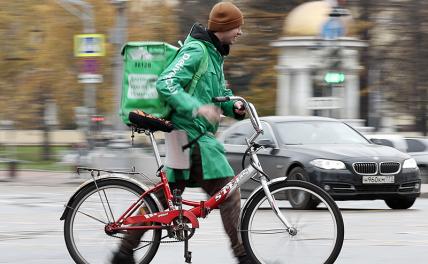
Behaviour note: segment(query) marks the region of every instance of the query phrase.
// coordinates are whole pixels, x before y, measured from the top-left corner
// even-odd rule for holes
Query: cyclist
[[[241,27],[244,21],[242,12],[233,4],[229,2],[220,2],[215,5],[210,12],[207,29],[200,24],[195,24],[177,56],[167,69],[160,76],[157,83],[157,91],[168,103],[173,109],[171,120],[176,128],[186,131],[190,145],[190,169],[176,169],[166,168],[171,190],[178,189],[182,192],[186,186],[201,187],[211,196],[217,192],[231,180],[234,173],[226,158],[223,146],[216,140],[215,136],[220,118],[221,110],[225,115],[242,120],[245,116],[242,103],[238,101],[212,104],[211,101],[213,97],[222,96],[233,96],[231,90],[227,89],[223,71],[223,65],[224,57],[228,55],[230,47],[242,34]],[[240,194],[237,190],[219,208],[224,228],[230,240],[233,252],[240,263],[251,263],[246,254],[237,230],[240,210]],[[113,263],[134,263],[132,252],[138,245],[141,234],[135,233],[124,238],[119,250],[113,258]],[[204,50],[200,45],[192,45],[187,43],[196,40],[202,42],[208,53],[208,68],[199,80],[192,96],[183,89],[189,83],[200,66]]]

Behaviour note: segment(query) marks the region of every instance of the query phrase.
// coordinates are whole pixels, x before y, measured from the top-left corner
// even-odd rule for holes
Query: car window
[[[426,145],[422,142],[416,139],[405,139],[407,143],[407,152],[422,152],[427,151],[427,149]]]
[[[264,133],[257,138],[257,140],[269,140],[274,143],[276,143],[276,141],[273,134],[272,135],[272,130],[269,124],[263,121],[261,121],[262,126]]]
[[[231,131],[225,134],[224,137],[224,144],[242,145],[246,145],[246,138],[250,138],[254,133],[255,132],[253,127],[251,123],[249,122],[244,122],[244,123],[236,127]],[[264,131],[264,134],[259,136],[257,140],[266,139],[268,139],[272,141],[272,142],[276,142],[272,133],[272,131],[269,126],[266,122],[262,121],[261,123]]]
[[[252,126],[250,122],[245,122],[237,126],[231,131],[227,132],[224,136],[224,143],[226,144],[241,145],[245,145],[246,143],[245,138],[249,138],[254,132],[254,128]]]
[[[370,143],[366,139],[354,130],[342,122],[318,121],[293,121],[289,122],[282,122],[277,124],[277,129],[282,141],[286,144],[294,145],[297,144],[356,144],[354,143],[366,144]]]

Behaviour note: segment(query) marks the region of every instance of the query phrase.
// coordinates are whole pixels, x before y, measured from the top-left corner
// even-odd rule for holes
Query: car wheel
[[[416,197],[410,197],[412,198],[406,197],[397,197],[393,198],[385,199],[385,203],[392,209],[407,209],[411,207],[414,203],[416,199]]]
[[[288,194],[288,199],[292,207],[296,209],[314,209],[319,205],[319,201],[315,199],[310,195],[307,192],[291,191]],[[292,169],[287,178],[291,180],[298,180],[310,182],[309,181],[306,171],[303,168],[299,167],[295,167],[297,168]]]

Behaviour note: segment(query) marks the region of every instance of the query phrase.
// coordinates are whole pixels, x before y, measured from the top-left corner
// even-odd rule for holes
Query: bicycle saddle
[[[151,132],[161,131],[166,132],[171,132],[174,128],[172,123],[169,121],[164,119],[158,118],[152,115],[148,114],[143,111],[139,110],[134,110],[129,113],[129,119],[131,123],[139,129],[148,130]]]

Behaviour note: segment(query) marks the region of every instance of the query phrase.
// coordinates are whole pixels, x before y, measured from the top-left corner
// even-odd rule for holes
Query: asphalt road
[[[67,252],[63,238],[62,223],[59,219],[65,202],[81,181],[68,175],[63,175],[47,173],[21,173],[17,179],[12,181],[0,173],[0,263],[17,263],[42,264],[73,263]],[[381,263],[396,264],[400,263],[419,264],[426,263],[426,252],[428,245],[428,199],[422,198],[417,200],[414,206],[408,210],[391,210],[381,201],[359,201],[339,202],[345,222],[345,242],[341,253],[336,263],[343,264],[377,264]],[[201,219],[201,226],[190,243],[190,248],[193,252],[193,263],[215,264],[213,263],[236,263],[228,247],[228,240],[223,230],[218,212],[214,210],[207,219]],[[153,263],[171,264],[184,263],[182,244],[163,244],[160,248]],[[187,198],[201,198],[205,196],[196,190],[186,193]]]

